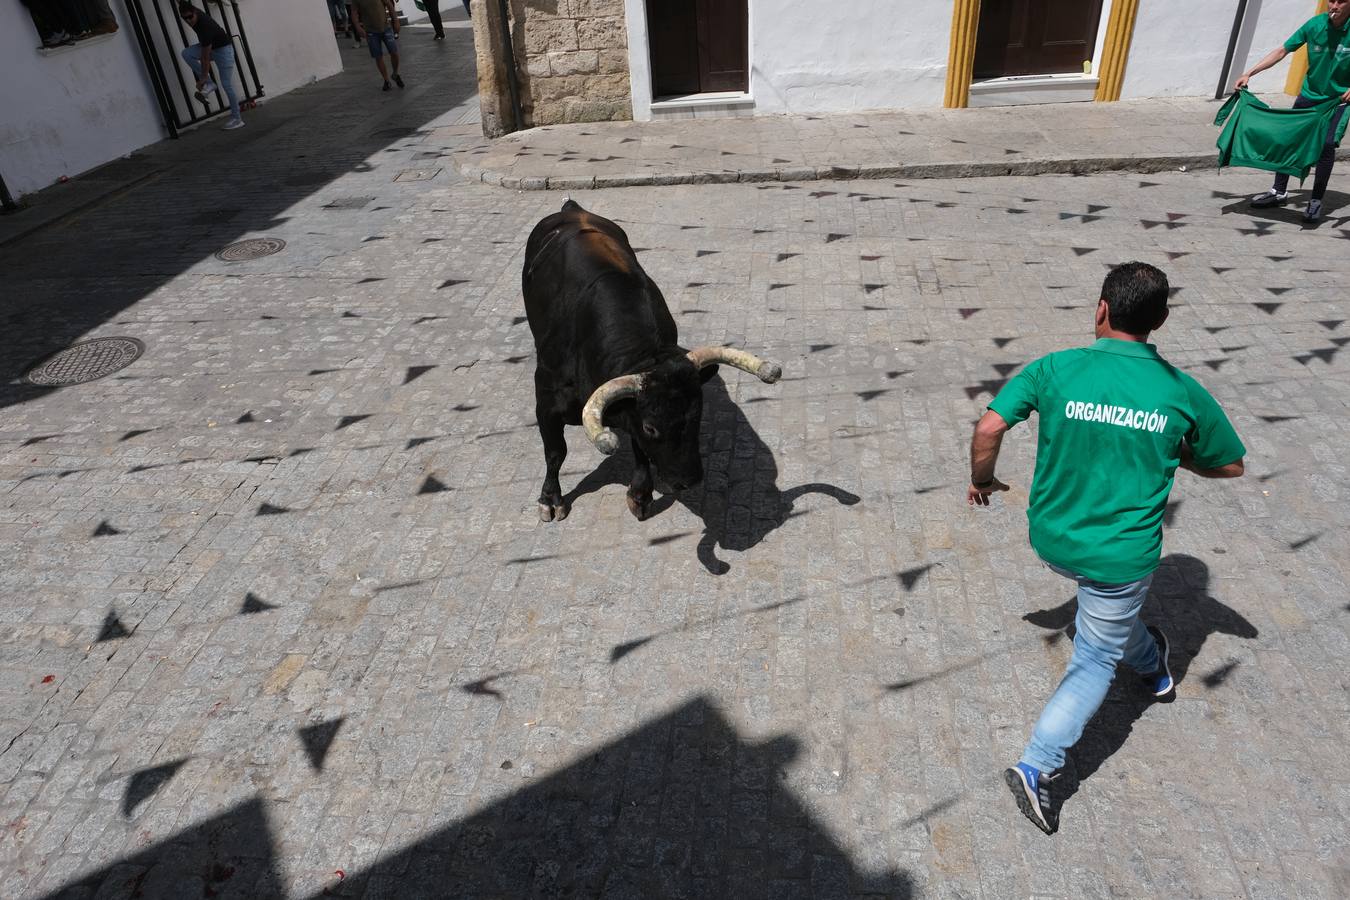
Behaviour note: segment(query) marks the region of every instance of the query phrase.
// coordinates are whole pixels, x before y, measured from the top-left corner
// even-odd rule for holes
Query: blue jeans
[[[391,26],[382,32],[367,30],[367,39],[368,47],[371,57],[378,60],[383,54],[386,47],[391,57],[399,53],[397,41],[394,30]]]
[[[1117,585],[1096,582],[1051,564],[1052,571],[1078,582],[1074,651],[1064,677],[1040,716],[1021,761],[1043,772],[1059,769],[1065,762],[1065,751],[1079,740],[1087,723],[1100,707],[1113,680],[1117,663],[1122,661],[1143,674],[1153,673],[1159,666],[1158,646],[1141,621],[1139,615],[1153,577],[1152,573],[1138,581]]]
[[[229,103],[232,117],[236,119],[240,118],[239,100],[234,87],[235,61],[234,47],[212,48],[211,59],[219,73],[217,84],[223,89]],[[183,48],[182,57],[189,65],[196,77],[202,78],[201,56],[202,52],[200,43]]]

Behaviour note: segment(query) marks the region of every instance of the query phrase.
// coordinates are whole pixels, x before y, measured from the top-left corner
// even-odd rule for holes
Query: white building
[[[213,97],[208,107],[192,99],[193,76],[178,54],[185,43],[195,43],[195,35],[177,15],[177,0],[110,0],[108,6],[118,26],[115,32],[95,35],[63,46],[45,48],[37,23],[19,0],[0,2],[0,176],[14,197],[43,188],[66,176],[74,176],[204,121],[220,122],[221,100]],[[234,37],[240,77],[248,97],[272,97],[340,71],[343,66],[324,1],[315,0],[195,0]]]
[[[628,35],[633,118],[640,120],[698,110],[738,114],[831,113],[868,109],[947,106],[951,107],[1178,96],[1209,96],[1290,35],[1304,21],[1327,7],[1324,0],[979,0],[864,0],[827,4],[814,0],[711,0],[678,4],[663,0],[624,0]],[[1282,88],[1289,63],[1261,78],[1263,89]]]
[[[496,3],[474,8],[485,129],[494,134],[511,118],[506,75],[514,65],[523,126],[555,122],[704,116],[841,113],[883,109],[981,106],[1179,96],[1210,97],[1326,5],[1323,0],[846,0],[563,0],[511,4],[511,59],[505,59]],[[1300,53],[1259,78],[1258,90],[1287,89],[1286,74],[1296,82],[1305,64]]]

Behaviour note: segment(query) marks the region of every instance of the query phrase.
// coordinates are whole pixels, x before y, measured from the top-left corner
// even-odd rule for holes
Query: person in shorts
[[[405,83],[399,73],[400,59],[398,45],[399,24],[397,11],[392,0],[353,0],[352,7],[358,37],[364,38],[383,80],[383,91],[391,90],[390,78],[401,90]],[[384,57],[387,50],[392,66],[392,76],[387,67]]]

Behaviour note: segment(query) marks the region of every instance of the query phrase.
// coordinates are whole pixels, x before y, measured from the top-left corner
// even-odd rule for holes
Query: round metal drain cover
[[[23,377],[30,383],[42,386],[63,386],[81,384],[102,378],[120,370],[138,359],[144,351],[144,344],[138,339],[126,337],[108,337],[84,341],[44,358],[29,368]]]
[[[277,253],[284,248],[286,244],[284,240],[277,238],[259,238],[244,240],[230,244],[216,252],[215,256],[222,261],[242,261],[256,259]]]

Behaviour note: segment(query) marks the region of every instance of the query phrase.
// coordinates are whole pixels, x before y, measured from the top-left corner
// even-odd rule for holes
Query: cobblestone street
[[[1304,228],[1295,207],[1255,213],[1241,200],[1270,182],[1253,171],[638,187],[574,192],[579,204],[621,223],[672,308],[685,345],[731,343],[783,363],[777,386],[725,367],[705,388],[704,482],[637,523],[623,503],[631,456],[601,457],[573,427],[562,478],[572,515],[541,525],[535,508],[545,463],[533,411],[533,346],[519,290],[525,237],[566,195],[472,184],[456,172],[455,155],[480,145],[469,31],[452,28],[445,44],[405,30],[407,91],[383,94],[368,56],[344,43],[345,73],[261,105],[242,132],[200,131],[116,165],[145,171],[124,190],[2,247],[0,412],[0,897],[1136,897],[1333,898],[1349,896],[1350,538],[1346,488],[1350,168],[1335,173],[1322,227]],[[1218,397],[1248,448],[1247,477],[1224,483],[1177,475],[1160,570],[1144,615],[1171,634],[1179,699],[1154,705],[1123,675],[1072,756],[1075,788],[1050,839],[1025,822],[1001,781],[1070,657],[1073,585],[1043,568],[1027,544],[1024,513],[1035,451],[1035,420],[1007,435],[999,475],[1014,488],[986,511],[965,506],[970,428],[996,390],[1027,361],[1086,342],[1106,267],[1133,258],[1163,267],[1175,291],[1158,349]],[[17,380],[34,359],[98,335],[139,338],[146,353],[117,375],[50,390]],[[222,262],[214,252],[245,238],[280,238],[281,251],[254,261]]]

